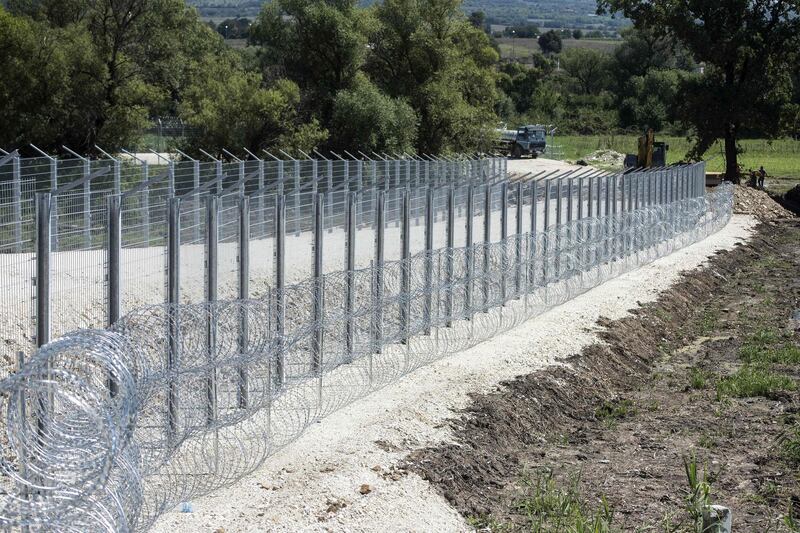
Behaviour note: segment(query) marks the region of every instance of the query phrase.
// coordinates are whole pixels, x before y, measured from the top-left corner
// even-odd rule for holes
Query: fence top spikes
[[[344,150],[344,154],[345,154],[353,160],[358,160],[359,158],[355,156],[346,150]]]
[[[243,147],[244,152],[248,154],[250,156],[255,160],[257,161],[261,161],[261,159],[248,149]]]
[[[372,158],[367,155],[363,152],[359,150],[358,153],[363,157],[368,160],[372,160]]]
[[[313,151],[313,153],[317,155],[323,159],[324,160],[328,161],[329,159],[324,156],[315,148]]]
[[[302,150],[298,149],[298,152],[306,158],[306,159],[311,160],[313,159],[309,154]]]
[[[283,155],[287,156],[290,160],[295,161],[297,160],[285,151],[283,149],[279,149],[279,150]]]
[[[56,161],[56,158],[48,154],[42,150],[32,143],[30,143],[29,146],[46,158],[52,161]]]
[[[264,149],[262,149],[263,152],[276,161],[280,162],[281,160],[277,157],[271,153]]]
[[[10,153],[5,150],[1,148],[0,149],[0,153],[2,153],[2,155],[10,155],[8,154]]]
[[[331,151],[332,156],[333,155],[340,160],[345,161],[345,159],[341,157],[338,153]]]
[[[109,159],[116,162],[118,160],[115,158],[96,144],[94,146],[95,150],[96,149],[103,155]]]
[[[170,159],[169,159],[165,157],[161,154],[152,149],[147,150],[152,154],[156,155],[159,160],[163,159],[165,161],[169,164],[171,163]]]
[[[225,154],[229,156],[237,162],[242,162],[242,160],[235,155],[226,149],[224,148],[223,147],[222,152]]]
[[[133,159],[140,162],[140,163],[147,164],[147,162],[138,157],[134,154],[124,149],[121,149],[121,152],[127,155]]]
[[[383,157],[375,152],[373,150],[372,154],[376,156],[379,159],[384,161],[388,160],[384,157]]]
[[[219,162],[220,160],[216,158],[207,152],[202,149],[199,149],[200,152],[207,157],[212,160],[216,162]]]
[[[178,149],[174,150],[180,155],[187,159],[187,160],[195,162],[197,160],[189,156],[189,155]]]
[[[61,147],[69,153],[75,156],[75,157],[84,161],[89,161],[89,159],[83,156],[82,156],[68,147],[64,145]]]

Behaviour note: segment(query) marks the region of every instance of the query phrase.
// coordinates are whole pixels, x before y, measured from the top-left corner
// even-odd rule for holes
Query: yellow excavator
[[[643,136],[639,137],[638,142],[638,154],[627,154],[625,160],[625,168],[649,168],[666,166],[667,154],[669,147],[665,142],[655,142],[655,134],[653,129],[648,129]]]

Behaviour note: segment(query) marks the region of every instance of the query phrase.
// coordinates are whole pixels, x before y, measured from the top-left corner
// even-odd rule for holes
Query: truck
[[[497,130],[499,138],[496,149],[499,153],[515,158],[520,158],[526,156],[530,156],[534,158],[545,151],[546,147],[548,128],[543,125],[529,125],[520,127],[515,130],[502,129]]]

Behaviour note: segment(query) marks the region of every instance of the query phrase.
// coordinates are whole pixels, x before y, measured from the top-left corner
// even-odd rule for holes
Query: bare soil
[[[531,505],[531,480],[545,470],[564,487],[579,476],[580,495],[588,509],[599,509],[604,498],[613,513],[612,531],[696,531],[687,508],[688,486],[684,463],[693,458],[711,486],[710,501],[732,508],[734,532],[793,531],[787,519],[800,504],[799,459],[786,444],[798,436],[800,361],[775,359],[758,366],[770,375],[782,377],[783,384],[744,394],[725,392],[731,376],[745,368],[745,355],[759,338],[775,353],[787,354],[800,347],[800,222],[795,219],[762,223],[749,243],[713,257],[708,266],[688,273],[655,302],[631,311],[633,315],[616,321],[601,320],[603,343],[591,346],[556,366],[506,382],[496,391],[474,397],[471,405],[452,423],[453,441],[412,453],[406,467],[422,475],[463,515],[479,528],[494,530],[574,531],[574,527],[554,526],[535,514],[536,505]]]

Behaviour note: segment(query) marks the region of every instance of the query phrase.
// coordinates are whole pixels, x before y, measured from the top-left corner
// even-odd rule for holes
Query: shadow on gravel
[[[715,256],[707,267],[688,273],[656,302],[631,311],[632,316],[617,321],[601,321],[603,341],[553,367],[508,382],[492,393],[477,396],[457,420],[452,420],[454,442],[415,452],[408,458],[408,468],[422,475],[475,526],[494,530],[574,531],[590,525],[592,530],[628,531],[651,527],[659,531],[696,531],[698,507],[710,501],[732,508],[734,531],[792,531],[795,503],[800,501],[797,477],[800,458],[800,396],[797,390],[800,368],[800,322],[792,319],[800,305],[800,221],[789,220],[761,224],[751,242]],[[711,494],[690,490],[689,466],[697,470],[694,488],[708,488]]]

